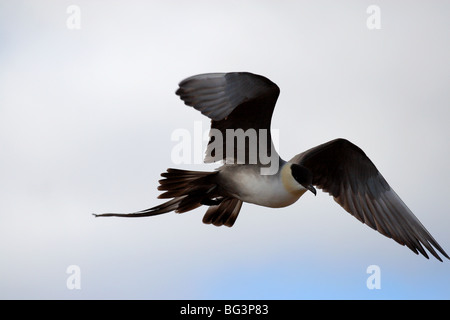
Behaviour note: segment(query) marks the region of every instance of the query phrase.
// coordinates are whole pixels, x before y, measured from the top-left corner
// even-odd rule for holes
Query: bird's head
[[[301,165],[296,164],[292,164],[291,167],[291,173],[294,179],[301,185],[305,188],[310,191],[315,195],[316,195],[316,190],[312,184],[313,176],[311,171],[307,168]]]

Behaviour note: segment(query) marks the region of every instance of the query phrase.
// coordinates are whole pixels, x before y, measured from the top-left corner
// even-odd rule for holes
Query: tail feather
[[[160,205],[147,209],[131,213],[112,213],[94,214],[95,217],[141,217],[152,216],[161,214],[176,210],[179,204],[183,197],[178,197],[164,203]]]
[[[210,176],[217,173],[215,172],[210,172],[190,171],[170,168],[165,172],[160,175],[166,179],[159,180],[160,185],[158,186],[158,190],[163,191],[167,191],[158,196],[158,198],[172,198],[182,196],[188,193],[192,192],[196,189],[200,190],[205,188],[205,185],[211,185]]]
[[[97,217],[142,217],[158,215],[172,211],[179,213],[183,213],[197,208],[204,204],[211,205],[207,211],[203,219],[204,223],[216,225],[216,226],[225,225],[231,227],[234,223],[239,213],[242,203],[240,200],[220,195],[214,178],[217,172],[210,172],[190,171],[170,168],[160,175],[165,179],[159,180],[158,190],[166,191],[157,197],[160,198],[172,198],[172,199],[160,205],[147,209],[132,213],[115,213],[93,214]]]
[[[212,206],[207,210],[202,221],[206,224],[212,224],[216,226],[224,225],[230,227],[232,227],[237,218],[241,208],[243,202],[235,198],[228,198],[224,200],[218,205]]]

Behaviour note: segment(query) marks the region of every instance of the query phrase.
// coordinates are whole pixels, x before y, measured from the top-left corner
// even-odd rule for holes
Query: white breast
[[[252,203],[263,206],[276,208],[283,207],[290,205],[296,201],[305,193],[306,189],[295,181],[291,174],[290,163],[284,163],[276,175],[261,175],[259,167],[250,165],[222,167],[220,183],[225,190],[242,201]]]

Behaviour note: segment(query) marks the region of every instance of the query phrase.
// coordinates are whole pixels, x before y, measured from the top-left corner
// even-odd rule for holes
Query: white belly
[[[226,191],[242,201],[252,203],[263,206],[276,208],[283,207],[290,205],[296,201],[305,193],[306,189],[295,181],[290,173],[290,164],[285,164],[276,175],[261,175],[259,169],[252,166],[232,166],[221,169],[221,185]]]

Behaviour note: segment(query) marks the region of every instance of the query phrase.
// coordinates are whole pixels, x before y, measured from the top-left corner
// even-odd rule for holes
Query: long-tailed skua
[[[171,198],[166,202],[145,210],[128,214],[114,213],[99,214],[95,216],[141,217],[152,216],[173,211],[183,213],[204,205],[208,207],[202,221],[207,224],[233,226],[244,202],[275,208],[285,207],[295,203],[307,190],[315,194],[317,188],[329,193],[339,205],[356,218],[389,238],[428,258],[425,248],[438,260],[442,261],[436,250],[449,259],[448,255],[390,186],[372,162],[360,148],[347,140],[339,138],[314,147],[295,156],[289,161],[283,160],[275,151],[270,132],[272,114],[280,91],[277,85],[265,77],[245,72],[201,74],[187,78],[180,83],[176,94],[189,106],[193,107],[211,119],[210,139],[206,152],[205,162],[224,161],[223,165],[212,172],[191,171],[171,168],[162,174],[158,190],[165,191],[158,198]],[[251,143],[251,135],[256,136],[256,140]],[[232,138],[227,138],[227,134],[233,134]]]

